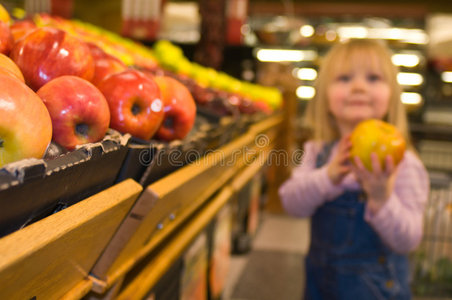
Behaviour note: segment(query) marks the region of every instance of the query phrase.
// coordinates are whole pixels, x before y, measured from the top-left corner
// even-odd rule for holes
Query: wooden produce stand
[[[133,294],[137,298],[138,286],[144,292],[149,290],[195,236],[215,215],[229,197],[238,188],[238,183],[232,180],[240,177],[241,172],[247,174],[263,166],[277,136],[282,117],[277,115],[251,126],[248,131],[228,144],[204,156],[200,160],[185,167],[148,186],[141,197],[154,198],[154,204],[147,215],[142,216],[142,221],[132,234],[126,230],[122,233],[120,229],[92,271],[92,277],[94,282],[93,291],[100,295],[108,295],[111,299],[112,290],[118,290],[120,299],[126,299]],[[146,257],[148,261],[151,255],[151,263],[126,287],[122,286],[122,280],[132,268],[138,265]],[[258,137],[262,137],[268,141],[257,145]],[[124,236],[128,236],[128,241],[124,244]]]
[[[0,239],[0,299],[57,299],[65,297],[65,299],[79,299],[91,289],[93,283],[88,277],[89,272],[142,190],[141,186],[132,180],[127,180],[82,201],[66,209]]]
[[[279,135],[282,116],[278,114],[250,126],[246,132],[222,147],[209,153],[198,160],[143,188],[133,180],[129,179],[42,220],[0,239],[0,299],[6,299],[103,299],[139,299],[147,294],[161,277],[181,255],[198,233],[205,228],[223,206],[256,174],[264,167]]]

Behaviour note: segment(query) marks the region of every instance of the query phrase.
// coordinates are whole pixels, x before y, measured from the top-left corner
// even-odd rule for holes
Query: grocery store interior
[[[452,300],[452,6],[450,0],[337,1],[289,0],[0,0],[0,152],[0,167],[0,299],[18,299],[287,300],[303,299],[305,288],[305,260],[310,244],[310,219],[289,216],[283,208],[277,191],[302,159],[304,143],[310,138],[304,118],[305,107],[316,95],[315,84],[323,57],[334,44],[353,39],[382,40],[392,52],[392,62],[400,69],[396,79],[402,88],[401,100],[408,116],[411,141],[430,178],[429,200],[425,209],[422,239],[418,248],[409,253],[411,290],[414,300]],[[62,102],[59,98],[89,90],[99,104],[81,104],[70,99],[67,106],[86,108],[76,112],[55,112]],[[19,151],[5,147],[17,134]],[[149,116],[137,121],[144,112],[140,105],[146,105]],[[180,97],[177,102],[165,101],[163,97]],[[20,103],[12,98],[27,98],[27,104]],[[48,117],[38,117],[38,108]],[[65,122],[73,127],[60,128]]]

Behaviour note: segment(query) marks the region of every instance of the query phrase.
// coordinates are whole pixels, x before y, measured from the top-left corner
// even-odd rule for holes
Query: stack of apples
[[[196,114],[196,105],[188,89],[181,83],[166,76],[157,77],[129,67],[120,60],[108,54],[95,44],[86,42],[74,35],[61,29],[48,26],[38,27],[31,21],[23,21],[9,25],[10,19],[6,11],[1,6],[0,18],[6,14],[6,31],[12,44],[0,55],[0,167],[7,163],[29,157],[42,158],[51,141],[69,150],[73,150],[79,145],[99,141],[103,139],[109,127],[147,141],[154,137],[167,141],[184,138],[192,128]],[[0,39],[0,48],[4,41]]]

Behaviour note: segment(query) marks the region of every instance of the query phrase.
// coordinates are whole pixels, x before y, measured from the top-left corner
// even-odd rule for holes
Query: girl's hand
[[[376,153],[371,153],[372,171],[369,171],[363,164],[359,157],[355,156],[354,158],[355,165],[352,169],[358,180],[361,184],[363,189],[367,195],[368,201],[367,205],[371,212],[374,214],[384,205],[393,191],[396,171],[396,168],[392,157],[388,155],[385,159],[385,167],[383,171]]]
[[[338,145],[336,154],[331,160],[328,166],[327,172],[330,179],[332,183],[336,185],[340,183],[343,179],[351,170],[350,155],[351,143],[350,139],[350,135],[347,135],[340,140]]]

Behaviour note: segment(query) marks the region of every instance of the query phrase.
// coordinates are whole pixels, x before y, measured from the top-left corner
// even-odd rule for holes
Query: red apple
[[[11,76],[0,74],[0,166],[15,161],[26,158],[42,158],[51,140],[52,134],[52,123],[48,112],[45,106],[39,97],[27,86],[22,82]]]
[[[91,83],[81,78],[74,76],[65,75],[54,79],[42,86],[37,92],[49,111],[53,127],[53,140],[60,145],[70,150],[74,149],[78,145],[87,143],[100,141],[105,135],[109,125],[110,119],[110,114],[108,104],[102,93]]]
[[[206,104],[210,102],[215,98],[215,94],[212,89],[206,88],[194,82],[190,87],[191,92],[196,102],[197,103],[202,105]]]
[[[14,43],[15,43],[28,34],[37,28],[36,24],[31,20],[20,20],[22,21],[17,21],[10,25],[10,30],[13,37]]]
[[[95,71],[94,76],[92,80],[93,85],[98,85],[102,80],[109,76],[113,74],[118,73],[127,69],[127,66],[123,63],[117,59],[112,56],[109,55],[103,58],[99,58],[95,60]]]
[[[2,53],[8,55],[10,52],[14,42],[9,26],[6,22],[0,21],[0,53]]]
[[[150,77],[137,70],[131,69],[118,73],[112,74],[99,83],[98,87],[104,95],[108,102],[111,114],[111,118],[110,127],[124,133],[129,133],[136,137],[147,140],[153,136],[161,124],[164,115],[160,89],[155,81]]]
[[[116,73],[126,70],[127,66],[122,62],[118,59],[106,53],[100,48],[92,44],[88,44],[91,51],[91,54],[94,60],[94,64],[95,68],[93,79],[90,81],[96,86],[105,78],[110,75]]]
[[[19,68],[10,58],[5,55],[0,53],[0,74],[5,74],[9,76],[12,76],[18,79],[23,82],[25,82],[24,78]]]
[[[101,48],[95,44],[90,42],[86,43],[86,44],[90,50],[90,52],[92,56],[94,59],[103,57],[108,54]]]
[[[164,105],[164,119],[162,124],[156,134],[157,138],[168,141],[179,139],[183,139],[190,131],[193,127],[196,115],[196,104],[189,90],[181,83],[175,79],[167,76],[156,76],[155,80],[159,86],[162,93],[162,97]]]
[[[353,161],[353,157],[358,156],[368,170],[372,170],[372,165],[370,155],[374,151],[377,155],[382,168],[384,170],[384,162],[387,155],[392,156],[395,166],[402,160],[406,147],[406,143],[403,135],[399,132],[395,126],[380,120],[370,119],[359,123],[352,132],[351,138],[352,148],[350,153]]]
[[[87,45],[75,37],[59,29],[48,27],[42,27],[33,31],[21,39],[14,45],[10,56],[14,60],[21,70],[25,78],[26,82],[32,89],[37,90],[46,83],[55,78],[64,75],[74,75],[90,81],[94,74],[94,62],[89,49]]]

